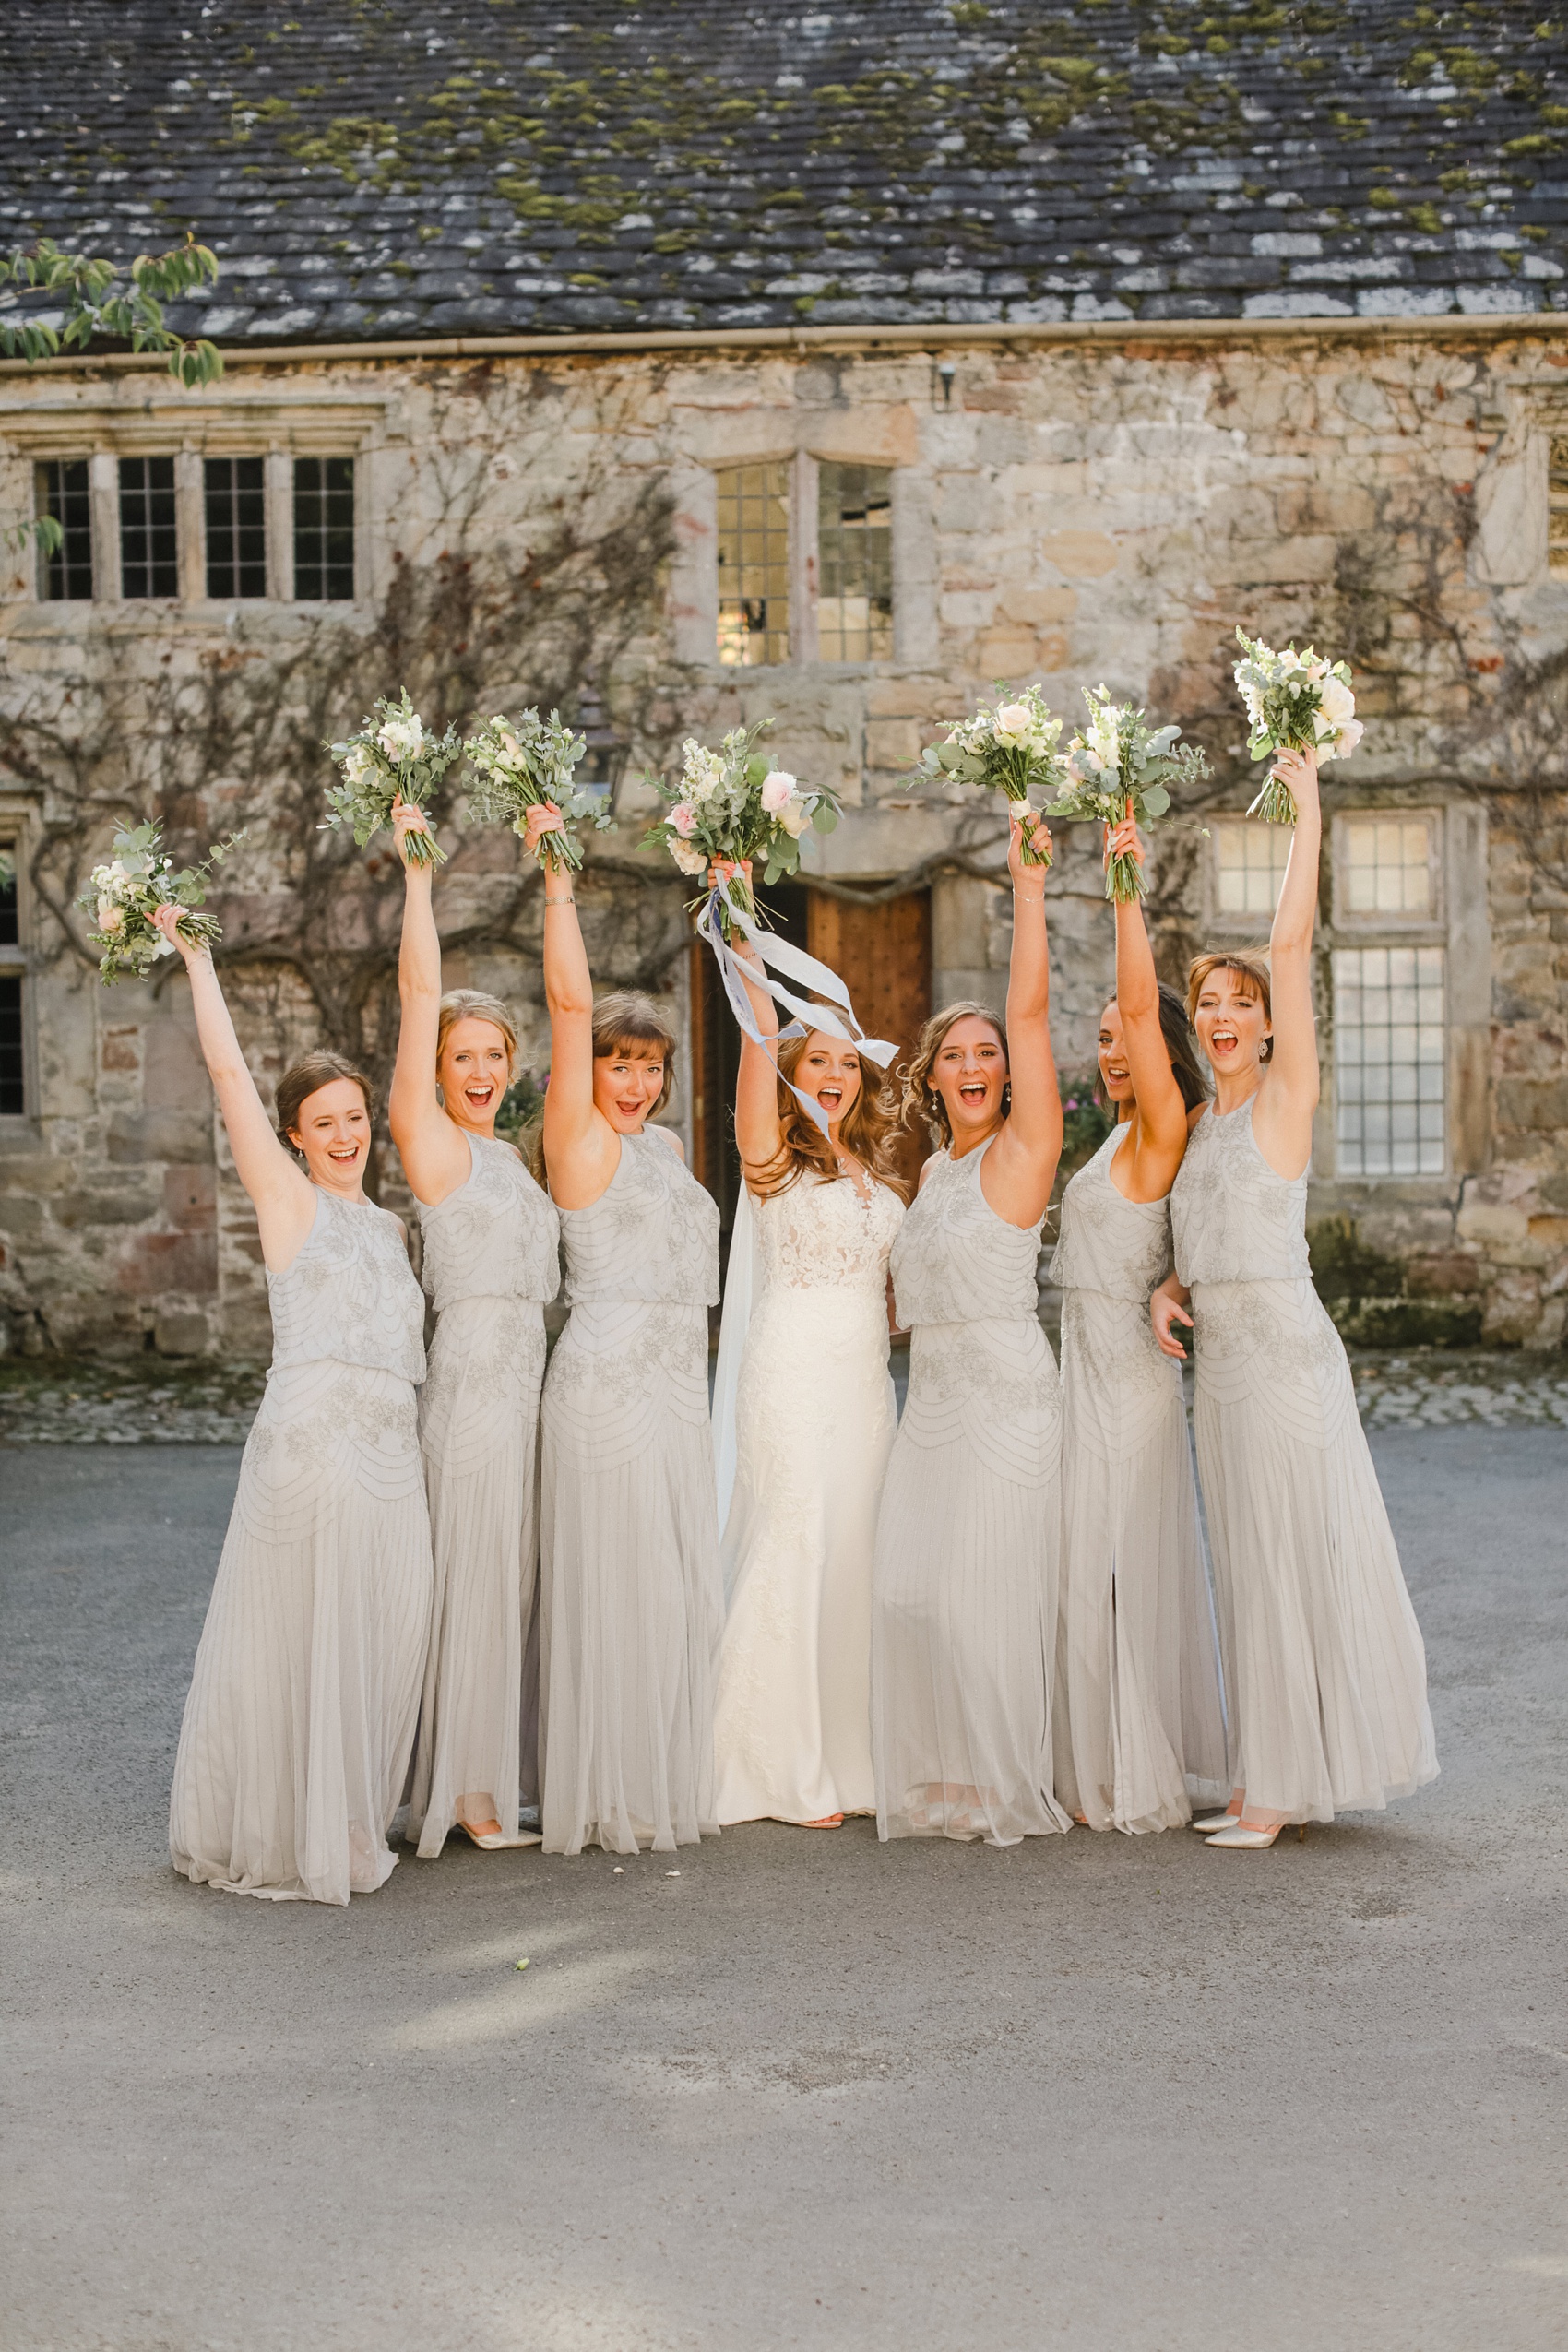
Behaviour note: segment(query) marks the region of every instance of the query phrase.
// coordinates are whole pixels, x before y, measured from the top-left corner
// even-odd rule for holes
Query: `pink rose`
[[[695,812],[690,802],[684,802],[673,805],[670,813],[669,823],[677,835],[683,839],[691,838],[695,830],[696,821]]]
[[[796,778],[785,771],[773,771],[764,780],[761,790],[761,806],[765,813],[777,816],[795,795],[797,789]]]

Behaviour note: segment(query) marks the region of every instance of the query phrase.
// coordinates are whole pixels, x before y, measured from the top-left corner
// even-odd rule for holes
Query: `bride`
[[[815,1029],[779,1044],[777,1058],[746,1037],[737,1082],[736,1133],[746,1183],[731,1250],[725,1335],[732,1346],[734,1299],[754,1281],[757,1294],[742,1351],[735,1394],[734,1480],[722,1547],[728,1611],[719,1660],[715,1730],[720,1824],[767,1817],[814,1828],[838,1826],[846,1813],[875,1811],[870,1738],[871,1571],[879,1499],[897,1420],[888,1365],[887,1265],[906,1200],[887,1148],[895,1108],[875,1070],[845,1037]],[[747,979],[747,992],[762,1036],[778,1035],[773,999]],[[797,1093],[819,1105],[826,1131],[800,1105]]]

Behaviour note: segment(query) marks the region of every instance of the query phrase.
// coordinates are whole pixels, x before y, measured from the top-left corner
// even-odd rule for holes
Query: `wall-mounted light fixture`
[[[939,362],[937,373],[943,388],[944,405],[950,408],[956,371],[956,362],[950,358],[945,358]]]

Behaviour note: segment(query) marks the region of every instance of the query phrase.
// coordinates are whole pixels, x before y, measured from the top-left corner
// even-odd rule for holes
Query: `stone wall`
[[[266,1343],[257,1249],[196,1058],[184,980],[102,992],[62,939],[59,915],[119,813],[163,806],[181,855],[243,819],[255,828],[223,903],[241,1033],[264,1084],[330,1020],[385,1068],[398,894],[387,860],[344,858],[311,836],[322,731],[360,718],[359,645],[441,668],[440,599],[426,601],[422,643],[387,634],[398,596],[457,562],[514,586],[567,514],[589,541],[650,490],[671,502],[646,608],[589,650],[627,778],[588,896],[596,971],[687,988],[678,884],[640,862],[638,768],[699,731],[774,712],[779,761],[843,791],[849,816],[809,857],[819,879],[931,886],[934,996],[999,994],[1008,943],[992,815],[909,787],[920,745],[992,680],[1039,677],[1059,709],[1101,681],[1183,722],[1215,761],[1202,834],[1168,827],[1154,845],[1151,922],[1167,978],[1209,937],[1262,937],[1216,906],[1214,820],[1241,811],[1254,788],[1229,675],[1234,626],[1314,636],[1354,662],[1367,742],[1328,781],[1329,812],[1420,811],[1435,828],[1448,992],[1446,1171],[1418,1180],[1336,1175],[1329,956],[1355,932],[1325,873],[1321,996],[1325,1078],[1312,1213],[1319,1279],[1347,1333],[1370,1341],[1469,1340],[1556,1347],[1568,1306],[1568,883],[1558,683],[1568,658],[1568,586],[1548,564],[1548,444],[1568,416],[1568,332],[1443,329],[983,342],[957,350],[950,395],[927,350],[567,354],[435,363],[247,359],[197,402],[130,370],[0,371],[0,522],[26,509],[36,458],[75,451],[352,448],[358,464],[360,604],[331,621],[297,604],[40,604],[19,557],[1,614],[0,830],[20,837],[30,1066],[27,1115],[0,1121],[0,1294],[20,1348],[256,1350]],[[896,650],[885,664],[727,671],[714,663],[714,468],[798,456],[893,468]],[[452,981],[500,987],[520,1004],[528,1063],[546,1063],[534,917],[506,835],[461,838],[439,898]],[[1063,1069],[1087,1072],[1112,959],[1095,841],[1074,828],[1051,880],[1055,1035]],[[561,650],[569,597],[558,588],[517,638],[459,651],[480,707],[501,707],[582,680],[583,646]],[[330,882],[310,955],[289,926],[303,874]],[[592,607],[591,562],[570,593]]]

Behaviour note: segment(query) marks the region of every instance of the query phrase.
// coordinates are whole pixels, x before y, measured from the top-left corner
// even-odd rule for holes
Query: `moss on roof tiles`
[[[589,307],[616,325],[911,320],[1568,307],[1568,79],[1562,23],[1503,0],[1412,6],[1400,0],[1091,0],[1055,8],[1034,0],[872,0],[815,11],[701,1],[315,0],[296,17],[262,0],[214,0],[202,17],[137,0],[11,0],[0,18],[0,215],[17,242],[42,232],[127,256],[188,220],[219,250],[226,273],[210,302],[184,315],[229,339],[384,333],[392,285],[398,333],[570,329]],[[327,271],[317,221],[327,213],[339,232]]]

